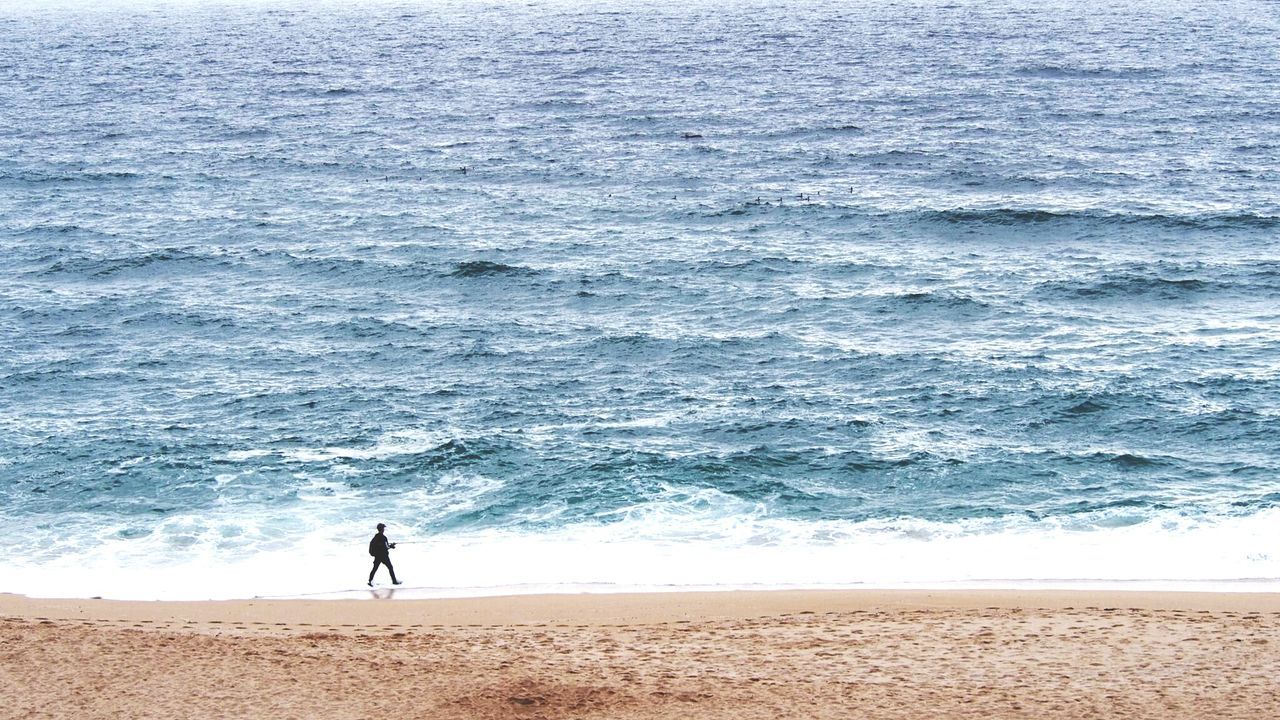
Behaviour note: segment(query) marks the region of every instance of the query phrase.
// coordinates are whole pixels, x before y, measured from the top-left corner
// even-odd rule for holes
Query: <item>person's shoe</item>
[[[373,585],[372,581],[370,581],[366,583],[369,587],[373,587]]]
[[[393,585],[400,585],[404,583],[401,581],[393,581]]]

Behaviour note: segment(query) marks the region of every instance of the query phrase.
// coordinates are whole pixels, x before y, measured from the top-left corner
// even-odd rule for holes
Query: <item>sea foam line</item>
[[[1280,589],[1280,561],[1266,541],[1280,517],[1278,508],[1250,515],[1190,517],[1166,511],[1136,523],[1109,527],[1101,516],[1089,527],[1025,519],[945,524],[906,519],[853,523],[739,518],[655,525],[652,517],[637,516],[611,523],[581,524],[536,532],[511,528],[429,535],[392,523],[392,539],[406,542],[392,555],[399,572],[421,594],[443,597],[502,593],[755,588],[1030,586],[1074,587],[1143,585],[1171,589]],[[333,522],[291,535],[247,528],[242,537],[219,541],[219,528],[193,534],[197,519],[171,520],[170,533],[188,532],[188,543],[174,547],[165,532],[139,538],[98,535],[97,542],[40,562],[12,556],[0,564],[0,590],[40,596],[188,599],[296,596],[362,590],[369,562],[364,545],[371,530],[357,521]]]

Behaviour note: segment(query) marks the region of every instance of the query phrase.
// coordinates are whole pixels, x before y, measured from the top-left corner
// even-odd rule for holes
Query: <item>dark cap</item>
[[[378,523],[376,527],[379,531],[385,529],[386,525],[382,523]]]

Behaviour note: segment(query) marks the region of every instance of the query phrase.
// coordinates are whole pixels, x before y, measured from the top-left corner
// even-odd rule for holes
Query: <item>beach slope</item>
[[[0,718],[692,718],[1258,718],[1274,716],[1280,696],[1280,594],[962,591],[840,591],[541,596],[461,600],[157,602],[34,599],[0,594]]]

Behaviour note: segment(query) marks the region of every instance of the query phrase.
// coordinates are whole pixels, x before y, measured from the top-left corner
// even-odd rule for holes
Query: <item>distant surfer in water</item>
[[[384,533],[385,524],[380,523],[376,526],[377,532],[369,542],[369,554],[374,558],[373,565],[367,584],[372,588],[374,576],[380,565],[385,565],[389,572],[394,586],[402,583],[396,579],[395,572],[389,557],[389,550],[396,547],[395,543],[390,543]]]

